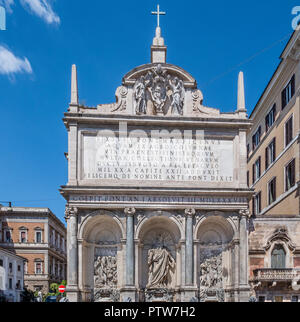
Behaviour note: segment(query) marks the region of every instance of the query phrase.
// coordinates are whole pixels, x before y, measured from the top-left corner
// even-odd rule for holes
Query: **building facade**
[[[281,61],[250,117],[253,125],[247,137],[248,167],[248,184],[250,188],[255,190],[255,194],[250,204],[250,211],[253,215],[253,226],[249,236],[249,248],[250,278],[253,294],[259,301],[300,301],[300,287],[295,284],[300,275],[300,202],[299,195],[300,167],[299,160],[300,152],[299,139],[300,121],[299,116],[300,110],[299,101],[300,79],[300,43],[299,30],[292,35],[281,56]]]
[[[169,302],[184,301],[219,302],[249,301],[250,292],[248,277],[248,238],[249,216],[248,205],[253,193],[247,186],[246,134],[251,125],[246,115],[242,72],[239,77],[238,106],[235,113],[222,113],[217,109],[206,107],[203,103],[203,94],[197,87],[196,80],[187,72],[179,67],[166,62],[166,49],[159,26],[151,48],[151,63],[135,68],[124,76],[121,86],[116,91],[117,102],[95,107],[79,105],[76,65],[72,67],[72,79],[71,102],[64,116],[64,122],[68,132],[68,183],[61,187],[61,192],[67,202],[66,211],[67,228],[68,276],[67,296],[71,302],[82,301],[165,301]]]
[[[33,291],[42,291],[45,295],[49,290],[50,283],[59,283],[66,278],[66,267],[67,263],[66,254],[66,229],[63,223],[47,208],[37,208],[5,207],[1,206],[0,209],[0,247],[7,249],[26,259],[24,266],[24,276],[25,287]]]
[[[18,256],[12,252],[2,248],[0,248],[0,296],[4,297],[5,301],[12,302],[21,302],[21,295],[23,291],[24,281],[24,266],[25,258]]]

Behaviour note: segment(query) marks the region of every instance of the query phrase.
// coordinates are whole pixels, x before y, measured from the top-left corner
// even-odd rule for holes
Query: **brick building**
[[[300,82],[300,31],[296,30],[289,40],[282,54],[280,63],[250,117],[253,124],[252,128],[247,137],[248,165],[248,186],[255,190],[255,195],[250,205],[250,209],[255,219],[249,237],[249,253],[250,278],[253,288],[253,292],[260,301],[300,301],[300,287],[293,287],[293,281],[300,277],[300,207],[299,189],[300,173],[299,168],[300,144],[300,108],[299,104]]]
[[[29,289],[35,291],[42,290],[43,293],[47,293],[51,283],[59,283],[66,278],[66,229],[63,223],[47,208],[0,207],[0,246],[11,251],[15,252],[15,254],[25,258],[24,277],[24,285]]]

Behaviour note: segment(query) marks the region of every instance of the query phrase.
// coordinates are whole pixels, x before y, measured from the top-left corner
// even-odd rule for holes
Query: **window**
[[[285,146],[288,146],[291,141],[292,141],[293,137],[293,116],[286,122],[285,127]]]
[[[290,101],[294,95],[295,93],[295,75],[293,75],[293,76],[288,84],[282,92],[282,108],[283,110]]]
[[[285,171],[285,179],[286,191],[290,190],[291,188],[295,186],[295,159],[294,159],[286,166]]]
[[[282,269],[286,268],[286,254],[283,246],[279,244],[276,244],[272,252],[271,259],[271,268],[274,269]]]
[[[259,302],[265,302],[265,297],[263,296],[259,296]]]
[[[247,172],[247,185],[249,188],[250,182],[249,176],[250,176],[249,171],[247,171]]]
[[[35,238],[36,236],[35,240],[36,238],[35,242],[37,243],[41,243],[42,241],[42,235],[41,231],[37,231],[36,234]]]
[[[28,263],[26,262],[24,262],[24,274],[27,274],[28,272]]]
[[[297,296],[292,296],[291,302],[298,302],[299,301],[299,297]]]
[[[11,231],[10,230],[6,230],[5,237],[5,241],[9,243],[12,242],[11,233]]]
[[[259,145],[261,138],[261,126],[260,126],[257,131],[252,138],[253,151],[254,149],[255,151],[255,148]]]
[[[9,273],[12,274],[13,270],[13,264],[11,263],[9,263]]]
[[[275,103],[271,110],[267,115],[265,119],[266,131],[266,132],[271,128],[275,121],[276,111],[276,105]]]
[[[35,265],[35,274],[42,274],[42,263],[40,262],[36,262]]]
[[[276,178],[275,178],[269,182],[268,185],[268,191],[269,205],[270,205],[274,202],[276,201]]]
[[[261,157],[259,157],[257,161],[253,164],[253,184],[260,178],[261,174]]]
[[[251,145],[247,144],[247,160],[249,158],[250,150],[250,146]]]
[[[3,267],[3,261],[4,260],[0,259],[0,267]]]
[[[9,278],[9,289],[12,289],[12,280],[13,279]]]
[[[19,279],[16,285],[16,289],[21,289],[21,282]]]
[[[257,193],[253,198],[253,213],[254,215],[258,215],[261,211],[261,192]]]
[[[20,234],[20,242],[22,243],[26,243],[27,241],[27,235],[26,231],[21,231]]]
[[[276,141],[275,137],[267,148],[266,147],[265,164],[266,170],[268,169],[271,164],[275,161],[276,157]]]
[[[21,270],[21,266],[19,264],[18,266],[18,272],[22,271]]]

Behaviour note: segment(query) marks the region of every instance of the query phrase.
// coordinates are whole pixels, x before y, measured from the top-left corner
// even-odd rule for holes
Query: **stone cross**
[[[157,15],[157,27],[160,27],[160,15],[166,15],[166,12],[162,12],[160,11],[160,7],[161,6],[157,5],[157,11],[152,12],[152,15]]]

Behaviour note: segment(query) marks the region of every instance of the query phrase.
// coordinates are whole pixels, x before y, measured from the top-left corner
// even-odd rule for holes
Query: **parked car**
[[[46,302],[50,303],[59,302],[59,298],[56,296],[48,296],[45,301]]]

